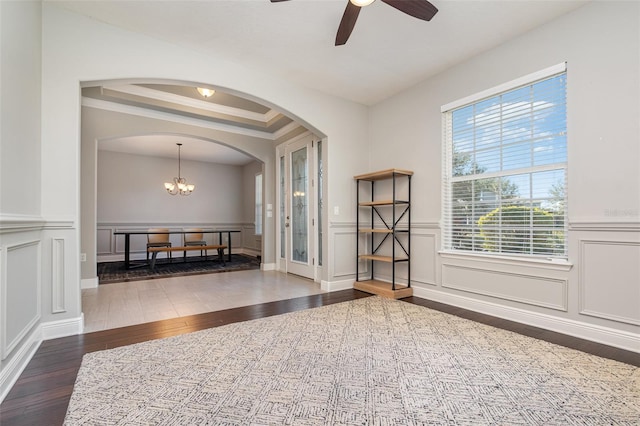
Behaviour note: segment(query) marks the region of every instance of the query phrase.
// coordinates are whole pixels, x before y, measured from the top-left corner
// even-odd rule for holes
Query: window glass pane
[[[532,173],[532,199],[541,198],[551,198],[554,196],[553,191],[554,185],[561,185],[565,178],[565,174],[564,170],[554,170],[550,171]]]
[[[542,165],[559,163],[563,163],[567,161],[566,135],[546,138],[534,142],[533,147],[533,153],[534,165]]]
[[[501,166],[501,160],[500,149],[490,149],[476,152],[475,160],[477,169],[476,173],[485,173],[496,172],[500,170]]]
[[[513,145],[505,146],[502,151],[503,160],[502,161],[502,170],[510,170],[523,168],[531,166],[532,160],[532,154],[531,145],[528,141],[524,143],[518,143]]]
[[[308,163],[307,148],[303,148],[296,151],[291,154],[291,220],[292,235],[291,254],[293,260],[305,263],[308,262],[308,215],[309,209],[308,202],[309,198],[308,189]]]
[[[457,132],[464,132],[468,131],[472,133],[473,127],[473,115],[474,107],[471,105],[457,110],[452,113],[453,128]]]
[[[529,140],[531,136],[531,117],[530,112],[531,106],[530,95],[531,91],[529,87],[525,87],[502,94],[502,134],[503,144]]]
[[[453,152],[452,175],[455,176],[465,176],[475,174],[476,172],[475,162],[473,160],[473,154],[464,152]]]
[[[476,104],[476,114],[474,118],[475,130],[476,149],[487,148],[496,146],[500,144],[501,110],[500,97],[494,97],[480,102]]]
[[[521,199],[530,199],[530,174],[521,174],[519,175],[513,175],[503,178],[502,185],[502,191],[504,199],[510,199],[514,198]]]

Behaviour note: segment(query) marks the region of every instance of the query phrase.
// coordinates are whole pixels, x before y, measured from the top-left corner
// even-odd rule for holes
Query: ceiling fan
[[[335,42],[335,46],[343,45],[346,43],[354,27],[361,8],[372,3],[375,0],[349,0],[338,29]],[[422,20],[430,21],[439,10],[427,0],[381,0],[385,3],[409,15]],[[289,0],[271,0],[271,2],[280,2]]]

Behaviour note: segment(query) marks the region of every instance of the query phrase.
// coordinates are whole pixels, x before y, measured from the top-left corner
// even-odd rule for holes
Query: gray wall
[[[243,167],[243,189],[242,193],[243,201],[243,217],[244,223],[242,235],[243,239],[243,246],[248,253],[261,254],[262,248],[262,236],[255,235],[255,175],[262,172],[262,163],[254,161]],[[263,202],[263,218],[265,208]]]
[[[55,225],[46,222],[41,215],[41,178],[40,139],[41,123],[40,115],[41,97],[41,11],[39,2],[0,2],[0,286],[0,401],[4,397],[40,342],[42,316],[51,310],[60,308],[59,293],[45,305],[42,293],[44,273],[51,277],[51,247],[63,245],[64,241],[52,239],[47,230]]]
[[[0,135],[2,143],[0,161],[0,204],[3,214],[24,215],[40,215],[40,193],[41,183],[40,138],[41,122],[40,118],[41,82],[41,44],[40,7],[38,3],[1,2],[0,14],[0,62],[1,66],[0,85],[2,92],[0,99]]]
[[[207,229],[232,229],[242,231],[231,235],[234,254],[245,251],[250,254],[259,254],[260,245],[256,246],[253,222],[253,195],[254,188],[253,175],[248,176],[244,170],[261,170],[261,163],[254,161],[245,166],[239,166],[182,160],[182,175],[197,186],[190,196],[172,196],[166,193],[163,183],[172,179],[176,172],[177,159],[162,158],[99,150],[97,157],[97,213],[96,262],[122,260],[124,256],[124,236],[113,235],[115,231],[132,230],[145,230],[150,227],[165,227],[178,231],[188,227],[199,227]],[[145,236],[131,236],[131,258],[146,258]],[[182,245],[182,235],[176,234],[169,237],[175,245]],[[204,238],[211,243],[217,243],[218,235],[208,234]],[[94,264],[86,267],[89,274],[96,274]],[[85,282],[85,287],[93,286]]]
[[[113,27],[59,9],[53,2],[0,2],[0,190],[0,285],[2,289],[0,399],[4,396],[42,339],[82,332],[82,309],[80,297],[80,247],[95,247],[96,212],[95,207],[95,181],[84,179],[95,175],[96,156],[87,145],[113,135],[144,134],[153,126],[160,132],[176,132],[144,119],[131,124],[113,112],[94,122],[95,128],[85,134],[83,113],[80,101],[80,82],[140,77],[216,85],[264,101],[295,117],[325,141],[326,169],[324,287],[331,290],[352,285],[354,272],[355,198],[353,175],[393,166],[415,170],[414,246],[416,294],[638,351],[638,321],[640,236],[638,163],[639,118],[639,5],[635,2],[593,2],[547,25],[455,67],[371,108],[303,88],[219,57],[203,55]],[[439,253],[441,121],[439,111],[441,104],[563,61],[569,62],[569,204],[570,230],[569,265],[540,264],[465,258]],[[273,147],[229,139],[265,163],[265,203],[275,203],[275,169]],[[274,219],[265,221],[264,259],[275,263]],[[194,134],[193,129],[180,128],[177,133]]]
[[[177,159],[173,159],[135,155],[98,150],[97,183],[97,221],[99,225],[105,223],[131,223],[135,224],[180,223],[188,224],[192,223],[213,222],[236,224],[243,223],[245,197],[243,193],[245,188],[242,166],[238,166],[181,160],[181,174],[188,182],[196,185],[194,192],[188,196],[170,196],[164,188],[163,183],[171,180],[176,175]]]
[[[81,208],[81,250],[86,256],[86,262],[81,262],[82,287],[92,287],[97,285],[97,275],[96,264],[99,260],[116,260],[123,256],[122,241],[118,241],[110,234],[119,226],[133,226],[132,218],[118,222],[111,219],[106,213],[101,214],[102,229],[98,229],[98,214],[97,207],[102,198],[98,194],[98,145],[100,141],[116,136],[150,134],[162,134],[187,135],[200,138],[215,144],[221,141],[264,161],[269,164],[273,141],[267,140],[182,124],[169,123],[164,121],[108,111],[83,106],[81,128]],[[153,182],[149,182],[147,187],[137,189],[139,196],[145,196],[145,203],[156,208],[147,218],[139,217],[134,220],[144,227],[152,223],[159,225],[179,227],[187,223],[185,219],[177,219],[177,210],[180,206],[203,207],[202,214],[198,213],[195,208],[188,213],[193,221],[189,222],[193,226],[227,226],[231,223],[238,225],[243,213],[242,208],[226,213],[221,213],[220,205],[200,194],[206,194],[214,185],[198,185],[195,192],[181,202],[166,194],[162,188],[157,186],[157,181],[163,183],[174,176],[176,169],[176,163],[167,159],[161,162],[157,160],[153,167],[146,163],[145,169],[149,169],[141,179],[147,179],[153,174]],[[202,177],[184,174],[190,179],[199,179],[203,184],[210,179],[218,179],[207,167],[195,169],[202,172]],[[140,198],[133,197],[129,189],[121,188],[122,196],[132,197],[121,202],[140,204]],[[103,181],[110,179],[108,166],[101,169],[105,177]],[[101,255],[99,259],[96,251],[99,246]],[[143,250],[140,246],[136,246],[135,251]],[[163,218],[165,211],[172,212]],[[242,243],[234,241],[234,247]],[[128,167],[124,174],[132,171]],[[151,216],[156,218],[156,222],[152,222]]]

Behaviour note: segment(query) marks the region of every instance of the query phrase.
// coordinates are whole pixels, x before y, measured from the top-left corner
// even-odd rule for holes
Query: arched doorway
[[[263,214],[264,225],[260,236],[253,235],[253,229],[243,232],[241,244],[262,254],[263,268],[280,270],[276,248],[276,222],[278,215],[274,208],[275,203],[277,166],[276,147],[309,133],[308,129],[281,113],[258,102],[218,90],[213,97],[203,98],[195,86],[181,82],[135,81],[86,82],[82,85],[81,214],[81,251],[87,259],[81,264],[83,288],[97,285],[96,260],[107,252],[100,247],[109,245],[109,255],[122,256],[122,242],[118,242],[111,233],[118,226],[136,225],[146,221],[144,216],[120,218],[120,223],[98,212],[98,194],[97,167],[100,144],[111,145],[108,155],[128,159],[143,154],[155,157],[154,164],[169,164],[170,171],[162,178],[157,176],[147,183],[159,192],[146,201],[158,208],[146,214],[154,224],[164,221],[156,214],[163,209],[160,197],[170,198],[160,186],[174,175],[176,140],[183,140],[183,155],[187,156],[186,161],[200,161],[188,150],[193,148],[199,156],[206,155],[197,145],[222,148],[231,156],[235,153],[250,160],[249,164],[258,165],[253,174],[261,173],[264,199]],[[235,219],[223,218],[222,222],[228,224],[240,216],[240,223],[233,223],[243,228],[249,221],[241,215],[230,213]],[[142,203],[140,196],[119,197],[125,203]],[[205,176],[206,185],[198,184],[198,192],[209,185],[215,185],[217,179]],[[170,220],[176,221],[181,208],[173,203]],[[212,220],[193,217],[187,223],[211,224]],[[145,174],[154,175],[158,170],[149,163]],[[231,193],[247,193],[241,188],[234,188]],[[246,243],[249,237],[254,238],[255,246]],[[118,164],[118,158],[112,158],[109,164]],[[130,172],[127,182],[135,178]],[[230,197],[228,192],[217,198]],[[111,228],[104,230],[105,221]],[[116,193],[120,190],[115,186],[112,191]],[[155,153],[143,152],[156,149]],[[189,139],[191,147],[185,143]]]

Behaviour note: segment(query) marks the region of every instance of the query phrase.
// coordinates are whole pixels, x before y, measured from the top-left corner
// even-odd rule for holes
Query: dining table
[[[154,231],[124,230],[122,231],[117,231],[113,232],[113,235],[123,235],[125,239],[125,244],[124,253],[125,257],[124,262],[125,269],[131,269],[133,266],[130,258],[131,236],[136,235],[165,234],[193,234],[194,230],[186,231]],[[194,233],[211,234],[218,234],[218,244],[222,245],[223,234],[227,234],[227,244],[228,248],[227,261],[232,261],[232,253],[231,234],[242,232],[239,230],[232,230],[226,229],[224,230],[199,230]],[[147,265],[145,264],[140,266]]]

